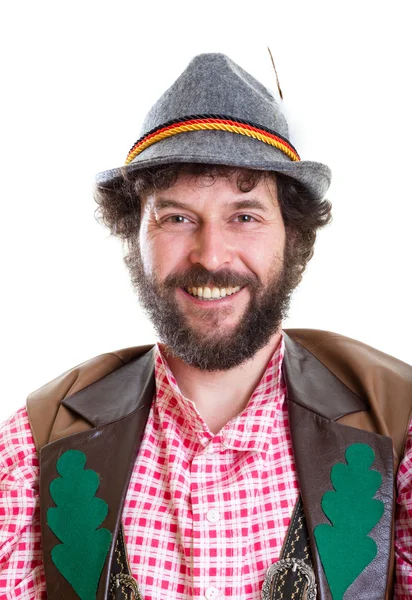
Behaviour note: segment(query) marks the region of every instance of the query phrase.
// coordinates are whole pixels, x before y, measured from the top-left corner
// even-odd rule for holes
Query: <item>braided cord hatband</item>
[[[126,159],[125,165],[129,164],[142,152],[148,147],[161,140],[184,132],[204,130],[214,130],[225,131],[250,137],[258,140],[275,147],[280,150],[293,161],[300,161],[300,158],[296,150],[286,138],[271,130],[250,122],[219,115],[195,115],[185,117],[165,123],[153,129],[139,139],[130,150]]]

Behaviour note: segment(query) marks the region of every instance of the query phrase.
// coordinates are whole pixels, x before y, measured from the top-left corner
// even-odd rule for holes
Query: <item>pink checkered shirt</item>
[[[245,600],[258,600],[266,569],[278,558],[294,505],[299,493],[290,439],[285,388],[281,372],[284,347],[282,341],[244,411],[230,422],[216,435],[212,434],[191,401],[183,397],[159,349],[156,355],[156,400],[152,407],[139,454],[135,464],[124,508],[123,519],[131,568],[145,600],[174,599],[180,600],[230,597]],[[44,599],[46,595],[40,541],[38,483],[39,468],[26,411],[22,408],[1,427],[0,438],[0,599]],[[412,598],[412,426],[406,454],[399,470],[396,532],[397,600]]]

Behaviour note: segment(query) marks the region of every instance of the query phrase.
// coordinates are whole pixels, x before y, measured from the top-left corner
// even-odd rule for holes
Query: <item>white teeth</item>
[[[241,290],[240,286],[235,287],[221,288],[214,287],[212,288],[206,286],[204,287],[200,287],[186,288],[189,294],[202,298],[209,300],[213,300],[226,297],[231,295]]]

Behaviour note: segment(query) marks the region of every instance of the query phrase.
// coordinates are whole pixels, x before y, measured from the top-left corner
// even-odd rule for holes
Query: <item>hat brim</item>
[[[123,172],[131,172],[145,168],[175,163],[190,163],[215,164],[269,171],[279,172],[294,178],[306,187],[317,199],[322,199],[326,193],[331,183],[331,171],[327,165],[311,161],[293,161],[284,155],[282,151],[263,142],[242,135],[219,131],[194,131],[176,135],[162,140],[147,148],[132,161],[129,165],[101,172],[96,177],[96,184],[101,185],[106,185],[121,177]]]

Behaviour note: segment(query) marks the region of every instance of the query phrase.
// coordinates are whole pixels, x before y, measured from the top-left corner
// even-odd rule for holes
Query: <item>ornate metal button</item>
[[[277,575],[290,569],[294,572],[299,571],[307,579],[307,586],[302,600],[316,600],[317,592],[315,577],[313,570],[301,559],[287,558],[278,561],[270,566],[267,571],[265,580],[262,587],[262,600],[276,600],[276,588],[274,588],[275,580]]]
[[[140,594],[138,587],[137,581],[132,577],[128,575],[120,573],[116,575],[111,575],[111,584],[109,592],[109,597],[114,600],[118,597],[117,594],[117,590],[121,590],[122,598],[133,600],[143,600]]]

